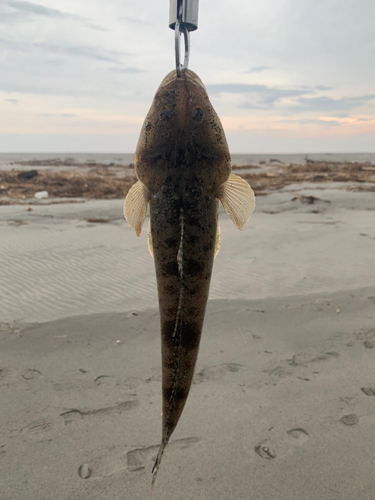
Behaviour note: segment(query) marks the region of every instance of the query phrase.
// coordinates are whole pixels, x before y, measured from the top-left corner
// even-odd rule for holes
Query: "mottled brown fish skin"
[[[174,70],[164,79],[158,90],[151,108],[145,120],[135,156],[136,173],[140,181],[147,186],[150,196],[150,216],[152,241],[157,281],[161,328],[162,354],[163,420],[162,442],[154,469],[154,480],[165,447],[179,420],[188,396],[196,363],[208,296],[214,256],[217,226],[217,213],[218,203],[215,194],[231,173],[230,156],[222,125],[209,100],[202,82],[193,72],[186,70],[183,76],[178,79]]]
[[[190,184],[190,188],[184,187],[184,183],[175,179],[166,180],[159,193],[151,198],[150,205],[151,228],[158,288],[162,343],[163,427],[163,439],[169,439],[180,417],[189,392],[195,367],[209,290],[213,262],[217,223],[217,204],[215,199],[207,194],[197,177]],[[179,266],[178,259],[179,250],[181,257]],[[204,217],[198,215],[203,212]]]

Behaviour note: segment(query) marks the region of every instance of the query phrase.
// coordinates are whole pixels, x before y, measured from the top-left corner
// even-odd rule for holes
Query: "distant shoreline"
[[[242,154],[232,154],[232,163],[238,165],[254,164],[266,161],[277,160],[282,163],[303,163],[308,159],[315,161],[335,161],[358,162],[375,162],[375,152],[370,153],[364,152],[362,153],[293,153],[289,154],[283,153],[266,153],[258,154],[254,153]],[[69,158],[79,162],[83,162],[94,161],[100,163],[129,164],[133,162],[134,153],[68,153],[56,152],[54,153],[0,153],[0,168],[2,164],[17,163],[22,161],[41,160],[53,160],[58,159],[65,160]]]

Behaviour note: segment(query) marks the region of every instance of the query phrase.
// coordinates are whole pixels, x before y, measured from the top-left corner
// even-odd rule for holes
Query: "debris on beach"
[[[251,184],[256,194],[260,195],[282,189],[287,186],[295,184],[308,183],[326,183],[324,184],[343,183],[348,184],[348,186],[339,186],[340,189],[345,189],[353,191],[366,191],[375,192],[375,172],[368,169],[370,163],[346,162],[331,162],[323,161],[309,163],[302,165],[298,164],[280,165],[274,166],[271,173],[265,170],[254,173],[238,173]],[[232,171],[236,171],[235,164]]]
[[[17,164],[14,165],[15,169],[11,171],[0,171],[0,205],[16,204],[34,197],[35,192],[42,191],[48,191],[50,198],[122,199],[137,180],[134,171],[134,164],[126,165],[117,164],[112,166],[90,162],[83,163],[70,159],[62,162],[67,168],[62,171],[60,163],[56,160],[59,170],[55,168],[37,170],[38,175],[28,178],[19,175],[26,172],[17,169]],[[325,161],[302,164],[272,164],[261,161],[258,165],[233,165],[232,170],[252,185],[256,195],[265,195],[294,184],[309,183],[321,183],[330,184],[330,187],[355,191],[375,192],[375,171],[370,162],[365,163],[351,162],[329,162]],[[35,165],[45,164],[51,166],[53,160],[33,160],[22,164]],[[305,199],[302,203],[309,202]]]
[[[89,223],[107,223],[111,222],[111,219],[95,218],[85,218],[85,220]]]
[[[328,200],[323,200],[317,197],[311,195],[309,196],[299,195],[292,198],[291,201],[297,201],[300,203],[314,204],[316,200],[317,201],[322,201],[320,202],[330,203],[330,201]]]
[[[73,169],[67,170],[44,169],[39,171],[37,176],[27,179],[19,176],[23,171],[16,170],[8,171],[0,171],[0,205],[16,204],[23,200],[34,198],[35,193],[42,191],[47,191],[50,198],[74,198],[97,199],[122,199],[136,180],[133,170],[129,167],[117,166],[112,168],[86,168],[77,167]]]
[[[21,172],[17,175],[18,179],[27,180],[31,179],[37,176],[38,175],[38,171],[36,170],[28,170],[30,171],[25,171]]]
[[[44,199],[48,198],[48,192],[46,191],[39,191],[34,194],[34,198],[39,199]]]

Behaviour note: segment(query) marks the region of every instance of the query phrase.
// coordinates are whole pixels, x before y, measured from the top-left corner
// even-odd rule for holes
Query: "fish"
[[[255,203],[254,192],[245,180],[231,173],[231,157],[222,124],[211,103],[201,79],[191,70],[186,69],[180,77],[174,69],[165,77],[159,87],[142,127],[134,158],[135,172],[138,180],[129,191],[124,202],[124,217],[139,237],[149,205],[150,221],[148,232],[148,248],[154,259],[157,284],[160,318],[162,369],[162,434],[161,443],[153,469],[152,490],[165,449],[183,411],[191,386],[196,363],[208,297],[214,259],[220,248],[220,228],[218,220],[219,200],[235,225],[242,231],[254,209]]]

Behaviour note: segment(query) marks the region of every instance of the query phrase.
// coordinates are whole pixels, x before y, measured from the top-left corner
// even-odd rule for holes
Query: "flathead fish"
[[[150,206],[150,222],[148,238],[149,250],[154,259],[157,281],[161,329],[163,409],[162,418],[162,440],[153,470],[153,485],[155,480],[165,448],[179,420],[187,399],[193,378],[205,313],[214,258],[220,247],[220,233],[218,219],[218,208],[219,200],[236,226],[242,230],[253,211],[255,203],[253,191],[245,180],[231,173],[231,159],[222,125],[210,102],[203,83],[194,72],[187,70],[178,78],[175,69],[165,77],[158,90],[142,128],[135,155],[135,170],[138,181],[130,190],[124,203],[124,216],[133,230],[140,236],[148,205]]]

